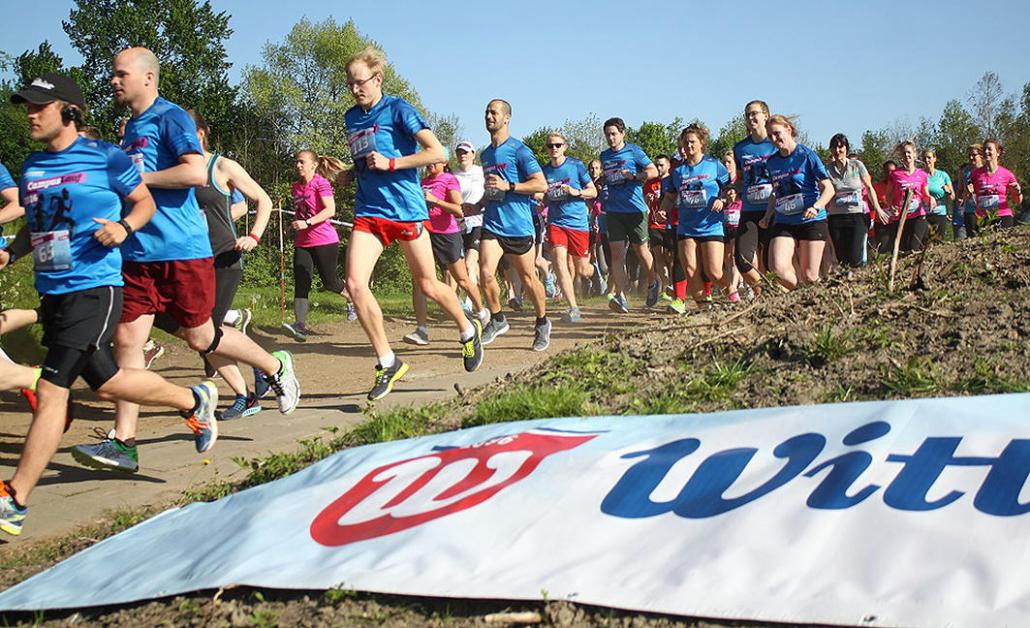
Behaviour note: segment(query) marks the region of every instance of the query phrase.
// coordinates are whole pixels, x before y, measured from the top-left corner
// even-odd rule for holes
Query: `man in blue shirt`
[[[112,84],[117,102],[128,106],[132,114],[127,123],[122,146],[153,195],[157,209],[153,219],[125,244],[122,271],[125,283],[123,312],[115,336],[115,354],[121,368],[145,368],[143,347],[156,321],[163,329],[184,339],[193,350],[250,365],[261,371],[278,398],[280,413],[289,414],[298,406],[300,391],[290,353],[281,350],[271,355],[238,330],[211,323],[215,294],[214,268],[206,221],[195,199],[193,187],[207,184],[207,172],[194,121],[182,108],[158,96],[160,67],[155,54],[144,48],[128,48],[114,58]],[[74,446],[72,456],[85,466],[134,472],[139,469],[135,441],[139,409],[135,403],[118,402],[114,438],[95,444]]]
[[[532,300],[536,317],[533,351],[545,351],[549,345],[551,324],[546,315],[546,295],[535,268],[535,226],[533,221],[534,201],[531,195],[546,193],[547,181],[531,150],[522,142],[510,136],[509,126],[512,113],[511,105],[503,100],[495,99],[489,102],[485,114],[485,125],[492,142],[479,154],[485,175],[484,216],[480,248],[480,276],[491,317],[483,332],[483,343],[488,344],[511,328],[501,310],[500,287],[496,280],[496,270],[502,256],[507,255]]]
[[[111,341],[122,306],[121,244],[154,216],[155,204],[135,167],[121,150],[105,142],[80,138],[75,130],[84,109],[82,92],[71,78],[55,73],[44,75],[10,97],[13,104],[25,103],[31,138],[46,145],[44,150],[31,154],[24,163],[20,185],[20,199],[28,220],[12,247],[0,252],[0,269],[31,250],[35,268],[35,285],[41,297],[41,315],[44,331],[42,342],[48,349],[37,390],[37,407],[16,472],[10,482],[0,482],[0,530],[18,536],[27,512],[26,501],[59,445],[65,425],[65,411],[70,387],[80,375],[101,398],[126,400],[145,405],[173,407],[181,411],[196,436],[197,451],[207,451],[218,437],[214,412],[219,395],[213,382],[206,381],[191,389],[173,385],[154,373],[141,369],[118,368],[111,350]]]
[[[648,246],[647,207],[643,195],[642,184],[659,176],[657,169],[640,147],[624,142],[626,126],[622,119],[616,117],[605,121],[603,128],[609,147],[600,154],[607,194],[604,205],[607,221],[608,238],[612,254],[611,265],[614,284],[614,298],[608,303],[612,310],[628,314],[628,302],[625,294],[629,280],[626,270],[627,245],[631,246],[636,256],[647,271],[648,282],[647,307],[653,307],[659,299],[660,284],[655,273],[653,257]]]
[[[0,225],[10,222],[24,215],[24,211],[21,207],[18,201],[18,194],[16,185],[7,168],[0,164],[0,201],[3,205],[0,209]]]

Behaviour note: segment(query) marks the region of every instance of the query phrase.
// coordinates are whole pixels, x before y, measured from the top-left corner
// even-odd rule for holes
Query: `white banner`
[[[110,605],[235,584],[277,588],[319,589],[340,586],[365,591],[462,598],[561,599],[620,608],[703,617],[866,626],[1013,626],[1030,622],[1030,394],[766,409],[702,415],[555,419],[496,425],[344,451],[291,477],[211,503],[169,511],[95,546],[0,595],[0,610],[26,610]]]

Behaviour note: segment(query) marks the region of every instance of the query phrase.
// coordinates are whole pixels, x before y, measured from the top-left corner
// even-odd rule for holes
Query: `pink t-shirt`
[[[438,199],[447,201],[448,191],[453,190],[461,194],[460,182],[452,173],[443,172],[438,175],[424,178],[421,183],[423,191],[431,194]],[[431,233],[446,234],[457,233],[460,229],[455,216],[437,205],[433,204],[428,206],[429,221],[428,228]]]
[[[1008,191],[1010,187],[1017,183],[1016,177],[1006,168],[1000,166],[993,174],[989,174],[986,167],[973,171],[969,178],[973,186],[976,203],[976,215],[982,217],[994,212],[998,217],[1014,215],[1008,204]]]
[[[333,197],[334,192],[330,183],[324,178],[316,174],[308,183],[298,181],[293,183],[292,190],[294,208],[297,220],[304,220],[314,216],[325,209],[324,197]],[[304,248],[339,243],[339,237],[334,227],[327,221],[323,221],[310,227],[297,231],[295,238],[295,246]]]
[[[915,192],[908,208],[908,218],[914,218],[926,215],[929,204],[929,195],[927,190],[928,182],[928,175],[924,170],[917,168],[910,174],[900,167],[890,173],[889,184],[893,198],[891,222],[896,222],[900,220],[900,205],[904,201],[905,193],[909,188]]]

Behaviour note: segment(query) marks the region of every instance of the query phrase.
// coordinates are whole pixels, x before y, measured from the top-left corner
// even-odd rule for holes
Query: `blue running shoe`
[[[200,403],[194,413],[186,420],[187,426],[194,432],[196,452],[205,453],[211,449],[217,440],[218,436],[218,427],[215,412],[218,402],[219,393],[216,385],[211,380],[205,380],[192,388]]]

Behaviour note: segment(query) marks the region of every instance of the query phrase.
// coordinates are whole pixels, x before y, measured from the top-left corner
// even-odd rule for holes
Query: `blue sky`
[[[513,3],[428,2],[346,3],[336,0],[211,0],[215,9],[230,12],[235,33],[227,45],[235,80],[243,66],[260,63],[261,46],[267,41],[280,41],[301,15],[316,21],[332,16],[341,22],[352,17],[363,33],[381,44],[400,73],[411,81],[431,111],[459,116],[466,135],[483,143],[482,112],[488,99],[501,96],[514,104],[513,131],[517,135],[596,112],[602,119],[618,114],[630,124],[698,117],[715,131],[754,97],[768,100],[773,111],[798,115],[802,129],[824,144],[838,130],[848,134],[856,145],[863,130],[900,122],[915,125],[921,115],[937,119],[946,101],[965,97],[985,70],[998,73],[1008,93],[1018,92],[1030,78],[1030,40],[1021,31],[1030,20],[1030,1],[1000,0],[990,3],[869,0],[794,0],[777,5],[763,2],[712,3],[687,0],[635,4],[600,0],[589,3],[524,1]],[[34,4],[10,4],[3,9],[9,25],[0,49],[16,54],[47,38],[68,61],[77,61],[59,24],[73,5],[72,0],[47,0],[45,15]]]

